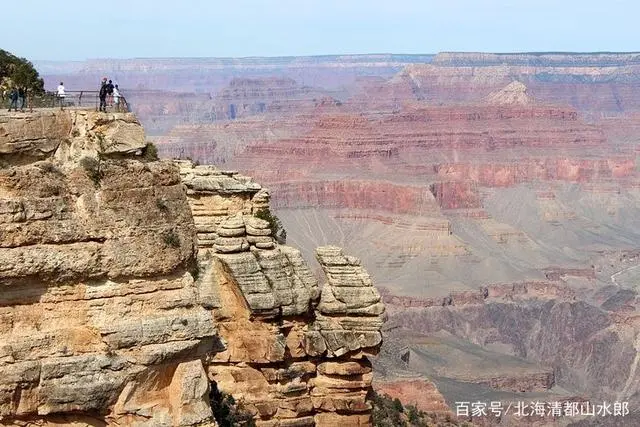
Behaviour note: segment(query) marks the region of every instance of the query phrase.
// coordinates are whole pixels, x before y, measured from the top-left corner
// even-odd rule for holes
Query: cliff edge
[[[0,425],[55,425],[216,426],[211,407],[212,389],[231,394],[252,415],[258,426],[371,425],[371,406],[367,398],[372,376],[368,356],[378,352],[385,313],[378,293],[360,262],[336,247],[317,248],[317,259],[328,281],[322,288],[298,250],[278,243],[269,222],[257,217],[259,212],[268,210],[269,192],[246,176],[188,162],[157,161],[134,115],[44,110],[33,113],[0,114],[0,411]]]

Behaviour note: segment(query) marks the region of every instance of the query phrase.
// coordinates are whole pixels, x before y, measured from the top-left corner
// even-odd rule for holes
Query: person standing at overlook
[[[120,112],[120,103],[121,93],[120,93],[118,85],[116,84],[113,90],[113,98],[116,111]]]
[[[27,104],[27,91],[25,87],[21,86],[18,90],[18,94],[20,101],[20,112],[24,112],[25,105]]]
[[[113,98],[114,85],[111,79],[108,81],[107,94],[107,105],[111,107],[112,105],[113,107],[114,96]]]
[[[19,98],[18,92],[16,88],[12,88],[9,93],[9,94],[10,103],[8,111],[11,112],[12,107],[17,113],[17,108],[18,96]]]
[[[103,78],[101,86],[99,92],[99,101],[100,99],[99,111],[106,112],[106,109],[107,105],[106,101],[108,90],[107,77]]]
[[[63,82],[60,82],[60,83],[57,89],[57,97],[60,103],[60,109],[63,110],[65,98],[66,96],[65,88]]]

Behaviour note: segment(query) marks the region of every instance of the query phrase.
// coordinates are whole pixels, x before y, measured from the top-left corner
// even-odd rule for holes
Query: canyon
[[[638,163],[640,132],[640,62],[638,54],[494,54],[445,52],[429,57],[341,58],[301,58],[299,63],[254,59],[253,65],[205,71],[187,61],[103,61],[97,69],[87,62],[76,69],[61,67],[44,79],[85,82],[101,73],[117,74],[123,88],[129,77],[116,70],[130,70],[132,103],[163,157],[187,159],[239,171],[270,188],[271,206],[286,228],[288,242],[300,249],[303,258],[314,258],[318,246],[337,245],[361,259],[377,285],[389,316],[380,353],[372,362],[375,388],[435,413],[454,414],[456,402],[467,400],[628,401],[632,412],[623,422],[637,421],[639,401],[637,287],[640,280],[637,251],[640,240],[640,179]],[[143,71],[157,77],[147,79],[144,88],[136,87]],[[588,418],[562,420],[566,424],[595,422]]]

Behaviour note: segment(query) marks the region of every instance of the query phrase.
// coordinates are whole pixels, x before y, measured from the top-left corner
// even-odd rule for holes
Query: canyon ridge
[[[289,418],[331,423],[339,415],[366,425],[370,408],[364,397],[373,377],[374,389],[430,412],[454,419],[457,402],[628,402],[630,412],[624,419],[583,416],[533,419],[501,418],[501,425],[635,425],[640,422],[638,285],[640,281],[640,53],[536,53],[506,54],[442,52],[436,55],[362,55],[289,58],[92,60],[70,64],[61,62],[36,63],[50,88],[63,79],[69,87],[92,88],[104,74],[117,81],[162,158],[183,159],[136,189],[145,172],[128,184],[132,190],[186,185],[186,197],[172,195],[181,208],[144,225],[174,230],[181,249],[170,246],[153,263],[127,261],[126,252],[102,256],[111,238],[123,232],[142,257],[145,244],[133,242],[141,230],[116,220],[108,237],[55,237],[57,242],[91,245],[95,255],[88,272],[60,275],[88,288],[71,288],[85,296],[98,288],[84,284],[85,280],[130,280],[185,275],[198,264],[198,278],[178,289],[198,288],[193,304],[216,319],[215,333],[199,331],[193,337],[232,343],[240,330],[265,331],[259,356],[229,346],[215,354],[188,350],[177,353],[195,355],[207,376],[234,393],[242,393],[232,383],[246,381],[246,394],[260,396],[267,408],[250,401],[263,422]],[[295,359],[310,401],[303,411],[268,388],[284,380]],[[257,232],[251,216],[269,200],[294,251]],[[68,146],[22,147],[13,168],[27,168],[35,158],[69,156],[83,144],[72,139]],[[349,328],[362,335],[358,348],[345,349],[322,333]],[[281,291],[268,274],[276,261],[301,280]],[[66,267],[29,263],[30,272],[9,270],[10,277],[55,276]],[[12,249],[27,245],[34,252],[48,233],[11,234]],[[323,380],[356,381],[338,404]],[[116,277],[102,276],[99,263],[112,258],[123,262]],[[155,384],[170,385],[175,374],[140,374]],[[125,336],[111,318],[95,334]],[[224,289],[230,282],[242,291],[244,306]],[[490,425],[497,419],[460,416],[458,420]],[[277,329],[285,344],[280,353],[270,347]],[[82,226],[97,230],[100,217],[91,214]],[[36,280],[27,294],[50,292]],[[123,298],[109,281],[107,298]],[[324,350],[293,345],[302,338]],[[323,365],[325,358],[337,357],[343,365]],[[351,305],[353,288],[365,291]],[[203,288],[209,277],[226,277]],[[142,205],[140,214],[160,209]],[[175,309],[140,305],[151,311]],[[11,189],[7,197],[27,197]],[[318,258],[318,268],[302,262]],[[247,273],[265,275],[263,283]],[[128,402],[140,400],[132,389]],[[117,410],[128,415],[125,401]],[[343,282],[359,276],[357,284]]]

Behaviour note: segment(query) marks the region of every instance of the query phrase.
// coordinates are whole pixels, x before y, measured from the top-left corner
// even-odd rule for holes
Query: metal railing
[[[28,96],[26,102],[26,108],[30,109],[37,108],[52,108],[57,107],[68,108],[92,108],[98,111],[100,103],[99,96],[99,91],[95,90],[83,90],[79,91],[65,91],[65,97],[58,97],[57,92],[49,91],[41,95],[36,95]],[[116,105],[112,97],[107,97],[107,110],[111,110],[115,112],[130,112],[130,107],[125,97],[120,95],[119,100],[119,105]],[[11,102],[5,98],[4,102],[6,106]],[[18,107],[21,107],[21,100],[18,100]]]

